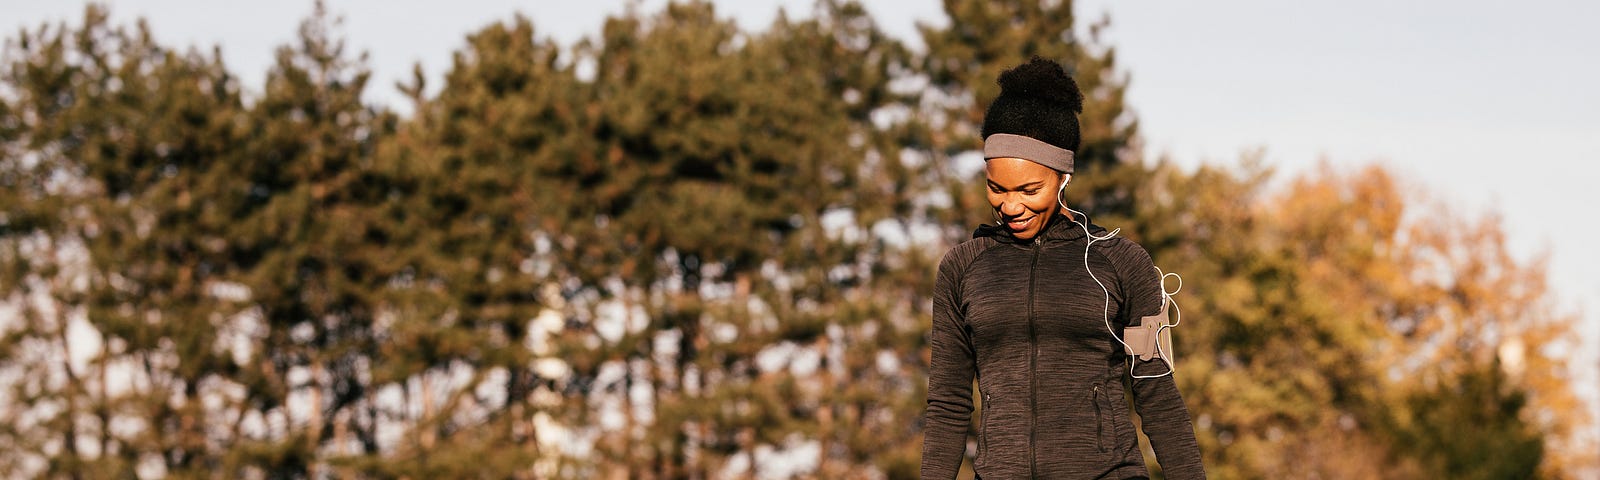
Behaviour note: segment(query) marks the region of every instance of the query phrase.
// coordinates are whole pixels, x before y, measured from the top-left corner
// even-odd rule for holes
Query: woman
[[[1170,374],[1170,354],[1131,356],[1118,334],[1166,314],[1160,275],[1143,247],[1090,223],[1087,217],[1065,208],[1059,197],[1071,179],[1073,153],[1081,143],[1076,115],[1082,111],[1082,96],[1075,82],[1054,62],[1036,58],[999,76],[1002,93],[987,110],[983,126],[988,194],[998,225],[979,227],[972,239],[950,250],[940,262],[935,291],[922,475],[926,479],[954,479],[963,459],[973,404],[972,380],[977,379],[983,405],[975,470],[979,478],[1143,478],[1148,476],[1124,399],[1124,377],[1131,377],[1133,400],[1167,479],[1205,478],[1188,412]]]

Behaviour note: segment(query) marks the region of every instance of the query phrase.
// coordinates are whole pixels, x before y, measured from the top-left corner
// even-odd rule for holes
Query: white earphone
[[[1178,320],[1168,324],[1161,324],[1152,332],[1154,337],[1155,357],[1161,359],[1168,367],[1165,372],[1157,375],[1138,375],[1134,373],[1134,355],[1130,354],[1128,363],[1129,375],[1135,379],[1148,379],[1171,375],[1176,370],[1172,357],[1171,345],[1163,346],[1160,337],[1162,332],[1178,326],[1181,321],[1181,311],[1173,297],[1182,287],[1182,276],[1174,272],[1163,272],[1155,266],[1160,283],[1162,307],[1161,311],[1163,316],[1167,305],[1171,305]],[[1090,248],[1094,242],[1106,240],[1115,237],[1120,231],[1120,227],[1102,236],[1094,236],[1088,229],[1086,219],[1086,214],[1067,207],[1064,202],[1064,188],[1069,183],[1071,175],[1066,173],[1058,193],[1058,203],[1064,209],[1075,214],[1072,221],[1082,227],[1086,236],[1084,267],[1091,277],[1102,289],[1105,296],[1105,303],[1103,309],[1103,323],[1109,334],[1130,353],[1136,350],[1117,335],[1109,320],[1109,290],[1094,274],[1088,262]],[[1165,289],[1165,282],[1168,276],[1177,277],[1178,287],[1169,293]]]
[[[1064,202],[1064,189],[1070,182],[1072,174],[1068,173],[1064,173],[1062,182],[1058,190],[1058,204],[1064,209],[1068,211],[1075,212],[1075,211],[1066,206]]]

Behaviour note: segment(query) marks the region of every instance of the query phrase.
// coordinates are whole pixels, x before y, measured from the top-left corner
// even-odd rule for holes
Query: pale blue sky
[[[1600,277],[1587,271],[1600,266],[1600,225],[1586,207],[1600,205],[1600,65],[1600,1],[1273,1],[1090,0],[1078,2],[1081,20],[1110,13],[1112,26],[1105,35],[1133,80],[1129,95],[1150,154],[1165,154],[1182,165],[1233,164],[1244,151],[1263,147],[1267,161],[1289,174],[1306,170],[1323,160],[1340,169],[1381,162],[1466,217],[1493,210],[1502,213],[1514,251],[1524,259],[1549,251],[1553,284],[1570,308],[1586,307],[1584,329],[1592,353],[1600,343]],[[541,34],[569,43],[598,29],[605,15],[625,9],[628,0],[510,1],[329,0],[332,11],[346,16],[345,33],[353,49],[368,51],[375,78],[369,99],[397,104],[402,97],[390,86],[420,61],[436,85],[466,33],[520,11],[532,17]],[[229,65],[251,87],[259,87],[276,46],[292,41],[298,21],[311,11],[311,2],[246,2],[203,0],[125,0],[109,2],[117,22],[146,16],[159,40],[171,45],[221,45]],[[0,0],[0,27],[10,39],[18,27],[65,19],[78,22],[84,1]],[[914,22],[945,23],[937,0],[865,2],[885,30],[914,42]],[[722,0],[718,10],[751,29],[765,27],[781,4],[794,16],[811,12],[810,0]],[[1594,396],[1596,359],[1591,355],[1574,368]],[[652,12],[666,2],[649,0],[639,7]]]

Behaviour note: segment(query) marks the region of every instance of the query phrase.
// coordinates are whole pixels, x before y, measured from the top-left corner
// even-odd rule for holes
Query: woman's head
[[[1082,111],[1083,97],[1074,80],[1055,62],[1035,57],[1029,62],[1006,71],[999,76],[1001,94],[987,109],[982,129],[985,145],[987,196],[1002,224],[1010,228],[1015,237],[1026,240],[1035,237],[1060,207],[1060,195],[1071,174],[1073,153],[1080,146],[1080,129],[1076,115]]]

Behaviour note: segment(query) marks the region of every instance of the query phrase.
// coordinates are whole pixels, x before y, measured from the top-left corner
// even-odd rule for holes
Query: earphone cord
[[[1176,273],[1162,273],[1159,267],[1155,267],[1161,282],[1162,302],[1171,304],[1177,318],[1173,323],[1159,327],[1155,333],[1156,350],[1161,353],[1160,358],[1168,367],[1166,372],[1156,375],[1138,375],[1134,373],[1134,356],[1129,354],[1128,361],[1129,375],[1135,379],[1149,379],[1172,375],[1175,369],[1171,360],[1172,354],[1169,346],[1163,348],[1160,340],[1162,331],[1178,326],[1181,322],[1181,311],[1176,301],[1170,297],[1182,289],[1182,277]],[[1093,273],[1088,261],[1091,246],[1095,242],[1114,238],[1120,231],[1120,227],[1102,236],[1096,237],[1088,230],[1086,222],[1079,221],[1078,218],[1087,216],[1062,204],[1061,206],[1075,215],[1072,221],[1083,229],[1087,238],[1084,259],[1084,269],[1102,289],[1105,296],[1103,311],[1104,325],[1113,338],[1124,347],[1125,351],[1131,350],[1127,343],[1116,333],[1109,321],[1109,290]],[[1167,276],[1174,276],[1178,278],[1178,287],[1172,292],[1165,291],[1164,283]]]

